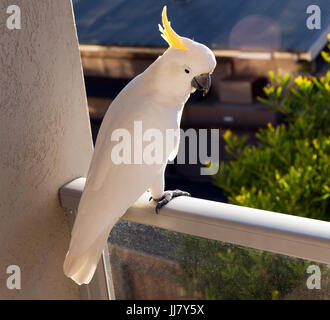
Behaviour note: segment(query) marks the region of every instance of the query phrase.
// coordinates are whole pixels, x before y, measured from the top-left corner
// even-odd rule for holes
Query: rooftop
[[[267,1],[257,0],[250,1],[234,0],[230,1],[222,0],[215,1],[207,0],[202,1],[190,0],[157,1],[147,0],[140,2],[119,0],[109,1],[102,0],[95,2],[87,0],[73,0],[78,35],[80,43],[105,45],[149,47],[164,47],[165,43],[159,34],[157,26],[161,19],[161,10],[164,5],[168,5],[168,16],[174,28],[179,34],[203,43],[213,49],[231,50],[262,51],[309,52],[313,59],[317,55],[327,42],[327,35],[330,31],[330,15],[326,15],[325,11],[329,12],[330,4],[329,0],[319,0],[312,2],[321,7],[321,29],[306,31],[307,7],[311,4],[309,0],[296,1],[292,0],[271,0]]]

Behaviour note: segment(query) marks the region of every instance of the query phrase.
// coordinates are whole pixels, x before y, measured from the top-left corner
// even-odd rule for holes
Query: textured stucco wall
[[[92,152],[92,143],[78,45],[70,0],[18,0],[13,1],[1,0],[0,5],[0,299],[78,299],[79,295],[78,287],[63,275],[62,265],[69,242],[69,228],[64,212],[59,206],[58,189],[65,183],[77,177],[86,175]],[[6,272],[7,265],[18,265],[21,269],[21,290],[8,290],[5,282],[9,276]],[[21,30],[10,30],[6,28],[7,7],[14,4],[21,8]]]

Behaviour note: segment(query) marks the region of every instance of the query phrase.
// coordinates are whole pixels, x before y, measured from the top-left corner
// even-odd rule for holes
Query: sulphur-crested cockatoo
[[[111,154],[118,146],[120,138],[113,139],[112,135],[118,128],[133,135],[136,121],[141,122],[144,133],[149,129],[156,129],[166,138],[166,129],[179,130],[183,107],[192,92],[196,90],[202,90],[205,95],[210,88],[210,76],[216,65],[216,59],[211,50],[204,45],[178,35],[172,28],[167,18],[165,5],[162,14],[162,20],[163,26],[159,25],[161,36],[169,43],[169,48],[141,74],[134,78],[119,94],[111,104],[105,116],[99,132],[85,187],[79,205],[76,220],[73,227],[71,240],[64,264],[64,273],[78,284],[88,284],[92,278],[111,229],[118,220],[135,201],[148,189],[156,204],[156,212],[173,198],[179,196],[188,194],[179,190],[171,191],[164,191],[164,171],[168,160],[173,160],[177,155],[179,140],[178,134],[170,150],[164,146],[162,161],[145,161],[137,156],[130,163],[113,161]]]

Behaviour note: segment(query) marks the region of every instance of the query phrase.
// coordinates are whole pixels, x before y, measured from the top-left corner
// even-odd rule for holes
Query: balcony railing
[[[178,197],[162,208],[158,216],[154,210],[154,204],[148,201],[150,195],[146,193],[122,216],[122,219],[134,222],[158,227],[174,231],[234,244],[322,263],[330,264],[330,223],[318,220],[233,205],[189,197]],[[115,294],[112,282],[108,252],[107,247],[103,253],[102,258],[92,282],[87,286],[81,286],[81,298],[96,299],[115,299]],[[60,199],[62,207],[72,212],[70,216],[72,225],[86,179],[79,178],[61,187],[60,192]]]

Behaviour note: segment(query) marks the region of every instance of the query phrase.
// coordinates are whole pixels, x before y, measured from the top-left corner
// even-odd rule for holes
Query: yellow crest
[[[171,28],[170,23],[167,18],[167,8],[165,5],[162,12],[162,20],[163,28],[159,23],[159,30],[161,33],[162,38],[169,44],[169,46],[179,50],[187,50],[187,49],[184,45],[180,36]]]

